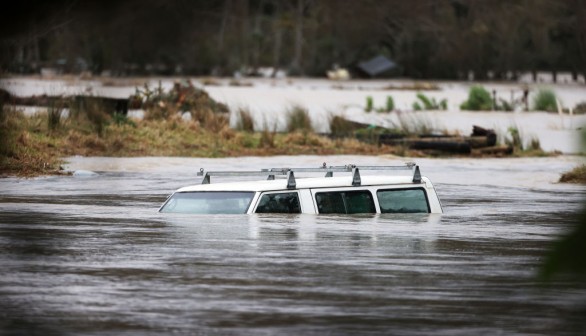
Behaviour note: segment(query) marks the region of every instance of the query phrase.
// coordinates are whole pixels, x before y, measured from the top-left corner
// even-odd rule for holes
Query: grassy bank
[[[210,115],[204,123],[198,120],[186,121],[177,116],[160,119],[130,120],[120,117],[116,118],[108,117],[104,118],[103,125],[98,126],[85,116],[58,120],[56,127],[54,117],[51,125],[51,117],[45,114],[28,117],[17,111],[5,111],[0,122],[0,130],[2,137],[2,148],[0,148],[0,175],[31,176],[60,173],[61,158],[72,155],[125,157],[146,156],[224,157],[235,156],[250,156],[320,154],[326,155],[337,154],[371,154],[394,153],[395,148],[365,144],[353,139],[338,139],[334,140],[306,131],[297,131],[289,133],[279,133],[268,131],[255,132],[239,131],[229,128],[225,117]]]
[[[47,113],[27,116],[13,108],[3,108],[3,102],[8,102],[12,106],[22,102],[23,98],[13,97],[7,92],[0,91],[0,176],[14,175],[23,177],[62,173],[61,167],[63,157],[75,155],[121,157],[152,156],[215,157],[285,155],[324,155],[347,154],[370,155],[389,154],[412,157],[439,156],[459,156],[439,151],[424,151],[412,150],[404,143],[389,145],[378,141],[380,128],[363,127],[357,130],[352,122],[340,122],[341,118],[331,118],[332,138],[315,134],[308,110],[301,106],[292,106],[287,113],[287,133],[277,133],[269,125],[260,130],[254,128],[254,121],[249,111],[242,109],[236,112],[237,121],[235,129],[229,127],[228,107],[214,100],[204,91],[187,82],[176,83],[170,91],[164,91],[161,86],[152,88],[145,85],[136,89],[136,94],[130,97],[129,103],[132,108],[139,108],[145,111],[144,119],[130,120],[126,116],[114,113],[107,103],[91,97],[82,99],[71,97],[31,97],[32,102],[47,107]],[[474,151],[466,156],[486,157],[503,156],[536,156],[551,155],[542,151],[538,143],[525,148],[518,131],[511,133],[511,137],[504,146],[511,149],[507,153]],[[407,137],[416,137],[420,134],[430,133],[430,126],[419,120],[403,120],[392,130],[384,130]],[[68,118],[61,117],[67,108]]]

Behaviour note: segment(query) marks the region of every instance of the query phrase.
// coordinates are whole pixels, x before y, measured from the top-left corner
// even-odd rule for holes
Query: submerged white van
[[[201,169],[198,175],[203,176],[202,184],[180,188],[171,195],[158,211],[164,213],[225,214],[283,213],[325,214],[398,213],[442,213],[442,207],[434,187],[429,179],[421,176],[419,168],[415,163],[408,163],[403,166],[328,166],[324,165],[319,168],[274,168],[257,171],[205,171]],[[265,176],[266,180],[217,183],[211,184],[211,176]],[[319,177],[302,177],[295,176],[306,173],[321,173],[326,175]],[[409,170],[409,175],[388,174],[389,171]],[[350,173],[345,176],[333,176],[334,173]],[[375,174],[365,175],[364,171],[375,171]]]

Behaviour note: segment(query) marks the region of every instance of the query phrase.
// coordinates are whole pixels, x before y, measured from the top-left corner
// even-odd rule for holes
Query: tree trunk
[[[281,4],[278,0],[275,4],[275,17],[273,21],[274,44],[273,53],[273,69],[272,78],[276,77],[278,70],[280,66],[281,52],[283,30],[282,29]]]
[[[218,63],[217,67],[218,67],[221,75],[226,62],[226,58],[224,50],[225,48],[225,39],[226,27],[228,23],[229,15],[231,8],[231,0],[225,0],[223,13],[219,31],[218,34],[217,50],[218,52]]]
[[[291,71],[298,74],[303,75],[302,60],[303,34],[303,20],[304,0],[297,0],[296,20],[295,33],[295,37],[294,56],[293,60],[291,64]]]

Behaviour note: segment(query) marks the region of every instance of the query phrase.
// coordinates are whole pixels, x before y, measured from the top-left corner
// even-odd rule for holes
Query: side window
[[[262,195],[255,213],[299,213],[301,212],[299,200],[297,192],[291,192],[287,193],[280,193],[266,194]]]
[[[348,214],[367,213],[375,213],[376,211],[371,193],[367,190],[362,190],[358,191],[347,191],[325,192],[320,192],[315,195],[319,213],[331,214],[334,213]]]
[[[430,212],[425,191],[420,188],[416,189],[407,189],[381,190],[377,191],[377,196],[379,200],[379,204],[381,209],[381,213],[428,213]]]

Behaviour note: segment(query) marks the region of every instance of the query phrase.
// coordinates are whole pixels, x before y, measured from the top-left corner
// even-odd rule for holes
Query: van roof
[[[274,180],[264,180],[214,183],[208,184],[201,184],[184,187],[177,190],[177,192],[210,191],[268,191],[287,190],[287,179],[276,179]],[[338,187],[359,188],[352,185],[352,176],[342,176],[338,177],[326,177],[296,178],[296,189],[319,188],[329,188]],[[429,183],[429,179],[422,177],[421,183],[414,183],[412,176],[380,176],[373,175],[369,176],[363,176],[361,180],[361,186],[388,185],[414,185],[416,186]]]

